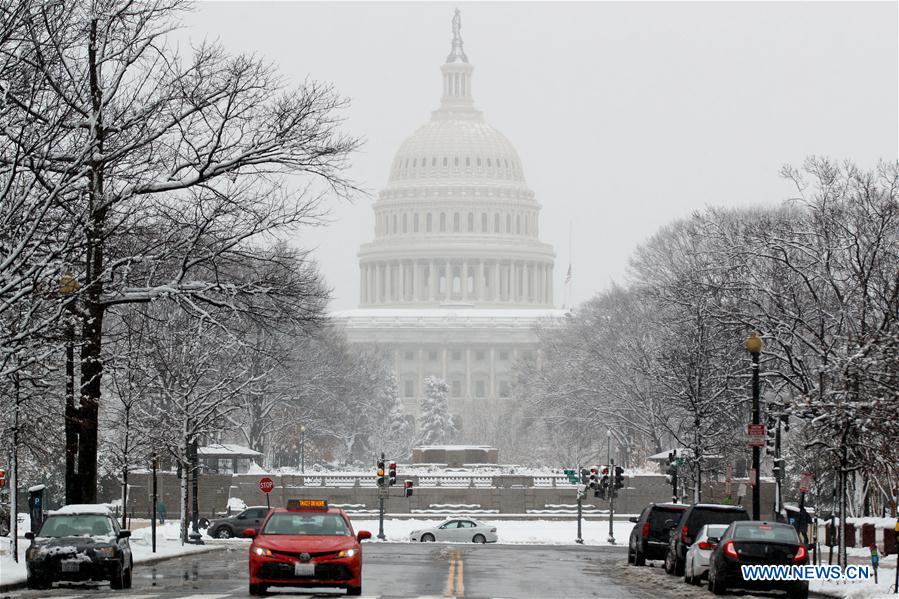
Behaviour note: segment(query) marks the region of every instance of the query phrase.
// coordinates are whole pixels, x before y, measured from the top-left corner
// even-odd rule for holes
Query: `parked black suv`
[[[682,514],[689,507],[684,504],[663,503],[659,504],[652,503],[645,507],[639,517],[634,517],[630,519],[635,525],[630,535],[628,553],[628,563],[638,566],[644,566],[647,559],[652,560],[664,558],[668,545],[670,530],[676,526]]]
[[[248,529],[254,529],[257,535],[262,524],[268,513],[269,508],[265,506],[252,506],[235,515],[219,519],[213,520],[209,525],[207,532],[210,537],[225,539],[241,536],[244,530]]]
[[[693,504],[682,514],[676,528],[671,530],[668,547],[665,556],[665,571],[676,576],[683,576],[687,549],[693,542],[700,529],[706,524],[730,524],[737,521],[749,520],[749,515],[742,506],[711,504]]]
[[[31,589],[49,589],[54,581],[109,580],[113,589],[129,589],[132,583],[133,560],[129,541],[130,531],[120,529],[117,521],[104,505],[70,505],[48,514],[37,533],[26,532],[24,536],[32,542],[26,552],[27,586]]]

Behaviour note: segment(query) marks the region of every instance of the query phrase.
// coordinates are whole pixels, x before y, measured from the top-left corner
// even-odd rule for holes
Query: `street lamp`
[[[300,446],[301,468],[301,474],[304,474],[305,458],[305,435],[306,427],[303,425],[300,426],[301,439]]]
[[[78,423],[75,402],[74,344],[75,331],[71,316],[65,318],[66,350],[65,434],[65,455],[66,463],[65,478],[66,504],[80,503],[80,498],[75,496],[77,485],[75,479],[75,463],[78,447]],[[77,293],[81,286],[78,280],[69,273],[65,273],[59,277],[58,286],[59,294],[66,297]],[[127,508],[123,504],[123,513]]]
[[[752,423],[756,425],[760,424],[759,389],[759,356],[763,348],[763,343],[757,331],[753,331],[747,339],[745,344],[746,350],[750,353],[752,361]],[[754,444],[752,451],[753,484],[752,499],[753,520],[760,520],[760,448]]]

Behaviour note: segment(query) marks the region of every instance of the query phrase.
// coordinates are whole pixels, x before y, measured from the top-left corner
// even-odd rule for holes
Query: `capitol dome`
[[[430,120],[411,134],[399,147],[391,164],[387,182],[374,205],[375,219],[375,240],[362,246],[359,253],[361,274],[361,307],[478,307],[547,308],[553,305],[552,289],[554,253],[550,245],[539,242],[539,206],[534,194],[526,185],[520,157],[507,137],[484,121],[483,114],[475,108],[472,91],[473,67],[464,53],[457,14],[451,53],[440,68],[443,86],[439,108],[432,112]]]

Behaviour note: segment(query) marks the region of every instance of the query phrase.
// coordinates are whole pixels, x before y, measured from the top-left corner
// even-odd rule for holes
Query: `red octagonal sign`
[[[262,477],[259,482],[259,487],[262,492],[268,494],[273,490],[274,486],[274,481],[269,477]]]

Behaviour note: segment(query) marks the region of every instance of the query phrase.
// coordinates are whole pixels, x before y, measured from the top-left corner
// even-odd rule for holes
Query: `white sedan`
[[[465,518],[453,518],[445,521],[435,527],[413,531],[410,535],[410,541],[430,542],[437,541],[485,543],[498,541],[496,528],[473,519]]]
[[[729,525],[723,525],[709,524],[702,527],[686,553],[684,581],[689,584],[699,585],[702,578],[707,577],[709,568],[710,555],[717,545],[718,541]]]

